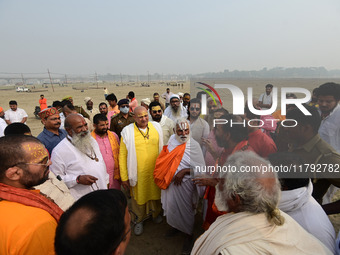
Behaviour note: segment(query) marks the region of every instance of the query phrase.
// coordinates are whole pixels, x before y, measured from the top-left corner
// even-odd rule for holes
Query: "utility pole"
[[[50,83],[52,87],[53,93],[54,91],[54,89],[51,77],[49,69],[47,69],[49,75]]]
[[[98,84],[97,73],[95,71],[95,79],[97,86],[97,90],[98,88]]]
[[[24,78],[22,72],[21,74],[22,82],[24,87],[25,87],[25,83]]]
[[[67,84],[67,75],[65,73],[65,84]]]
[[[120,72],[121,85],[122,86],[123,86],[122,79],[122,74]]]

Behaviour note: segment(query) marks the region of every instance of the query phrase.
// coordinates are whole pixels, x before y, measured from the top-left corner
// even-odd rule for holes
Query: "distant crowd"
[[[156,92],[150,97],[138,102],[133,91],[128,92],[125,98],[119,98],[104,87],[104,101],[96,104],[91,97],[85,97],[83,106],[74,104],[72,96],[67,96],[49,106],[44,95],[40,95],[37,113],[43,126],[42,132],[36,137],[32,136],[30,128],[26,124],[28,116],[24,109],[18,108],[18,101],[11,100],[7,112],[0,108],[0,254],[124,254],[132,232],[137,236],[144,234],[144,221],[151,220],[157,225],[165,219],[169,227],[164,237],[183,236],[182,254],[340,254],[340,239],[327,215],[340,214],[340,200],[334,201],[334,195],[340,186],[340,85],[332,82],[321,85],[313,90],[311,100],[304,104],[293,104],[298,97],[293,93],[286,93],[287,104],[285,109],[279,109],[270,114],[260,114],[264,110],[270,110],[273,106],[273,84],[266,84],[264,93],[258,98],[254,98],[252,105],[245,104],[243,116],[231,114],[222,101],[210,97],[212,91],[201,91],[194,96],[187,93],[173,94],[168,87],[163,94]],[[196,211],[202,211],[204,234],[197,238],[194,233]],[[266,171],[270,167],[296,169],[290,173]],[[202,104],[202,95],[207,96],[206,105]],[[254,173],[243,169],[258,169]],[[217,169],[235,169],[232,171],[221,171]],[[207,115],[202,114],[203,107],[207,110]],[[302,107],[311,114],[304,114]]]

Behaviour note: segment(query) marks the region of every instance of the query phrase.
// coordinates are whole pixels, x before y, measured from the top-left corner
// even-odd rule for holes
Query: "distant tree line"
[[[255,71],[257,70],[249,71],[241,71],[235,70],[233,71],[225,70],[222,72],[217,72],[203,73],[196,76],[204,78],[327,78],[331,77],[333,78],[340,77],[340,70],[328,70],[323,67],[294,67],[290,68],[276,67],[271,69],[264,68],[261,70]]]

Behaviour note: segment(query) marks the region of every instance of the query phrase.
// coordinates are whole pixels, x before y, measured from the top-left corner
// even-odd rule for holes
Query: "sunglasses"
[[[161,113],[163,111],[161,110],[155,110],[151,111],[155,114],[157,113]]]

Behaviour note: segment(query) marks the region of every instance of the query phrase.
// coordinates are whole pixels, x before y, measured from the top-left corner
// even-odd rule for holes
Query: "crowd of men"
[[[153,100],[142,98],[140,106],[132,90],[124,98],[118,100],[115,94],[105,91],[105,99],[109,103],[101,102],[97,109],[91,97],[84,98],[85,107],[74,105],[72,97],[68,96],[39,112],[43,129],[37,138],[33,137],[26,123],[28,117],[25,111],[17,107],[18,103],[12,99],[9,103],[10,109],[6,112],[0,108],[0,254],[124,254],[132,232],[137,236],[143,234],[145,221],[152,218],[153,224],[160,224],[165,219],[170,228],[166,236],[184,235],[181,254],[334,254],[340,250],[335,231],[327,215],[340,213],[340,200],[333,202],[329,200],[340,185],[340,84],[326,83],[313,90],[313,97],[309,103],[302,106],[311,114],[306,116],[296,105],[286,105],[287,115],[282,115],[280,110],[270,115],[256,115],[245,104],[244,115],[232,115],[218,100],[207,98],[208,115],[202,115],[201,91],[194,97],[188,93],[174,94],[168,89],[160,96],[165,99],[165,105],[161,102],[159,93],[153,93]],[[253,107],[259,110],[271,109],[273,104],[272,93],[273,85],[268,84],[260,98],[254,100]],[[196,240],[194,236],[195,217],[197,210],[202,211],[204,234]],[[297,169],[303,174],[293,176],[266,170],[273,166]],[[323,166],[328,169],[321,174],[311,167]],[[246,167],[258,168],[256,172],[240,171]],[[217,124],[216,119],[237,125]],[[267,120],[271,120],[272,126],[262,125]],[[286,98],[298,98],[293,94],[287,94]],[[217,171],[224,167],[235,171]],[[41,95],[42,104],[46,104],[46,99]]]

